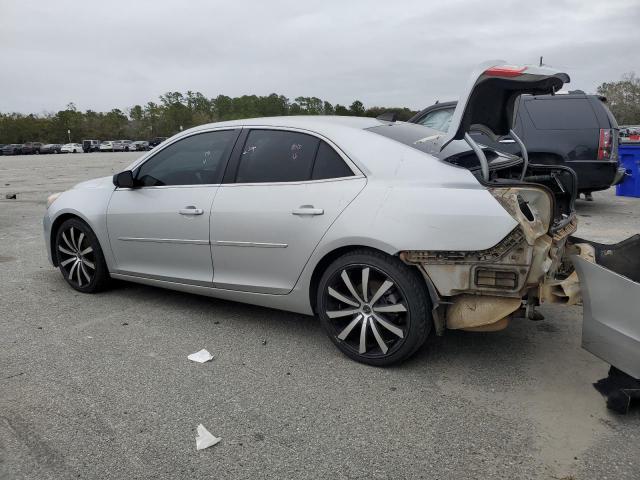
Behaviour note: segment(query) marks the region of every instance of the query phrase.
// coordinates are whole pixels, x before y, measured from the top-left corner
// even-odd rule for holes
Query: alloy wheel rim
[[[404,342],[407,336],[410,319],[405,297],[399,286],[383,271],[368,265],[352,265],[344,268],[331,277],[325,292],[324,311],[334,330],[335,337],[351,350],[360,355],[372,358],[388,356],[395,352]]]
[[[74,226],[60,233],[58,245],[59,265],[63,268],[69,280],[80,287],[90,284],[95,275],[95,253],[86,234]]]

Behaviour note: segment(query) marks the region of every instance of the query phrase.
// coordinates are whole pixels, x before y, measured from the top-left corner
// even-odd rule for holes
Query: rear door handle
[[[197,208],[194,206],[188,206],[184,208],[179,210],[180,215],[201,215],[205,212],[204,211],[203,209]]]
[[[324,210],[320,208],[315,208],[311,205],[303,205],[300,207],[292,210],[292,214],[301,216],[308,215],[322,215],[324,214]]]

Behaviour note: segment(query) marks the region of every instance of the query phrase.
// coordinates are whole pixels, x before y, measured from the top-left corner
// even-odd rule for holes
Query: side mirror
[[[113,182],[116,187],[123,188],[134,188],[134,180],[132,171],[127,170],[122,172],[118,173],[113,176]]]

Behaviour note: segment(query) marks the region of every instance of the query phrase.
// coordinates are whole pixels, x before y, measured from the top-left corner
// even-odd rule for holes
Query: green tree
[[[634,71],[623,75],[620,81],[614,82],[606,82],[600,85],[597,89],[597,93],[606,97],[610,109],[616,118],[617,122],[622,125],[634,125],[640,124],[640,78],[636,77]]]
[[[336,104],[335,107],[335,114],[337,115],[346,116],[350,115],[350,112],[346,107],[339,104]]]
[[[365,109],[363,103],[358,100],[356,100],[350,105],[349,110],[350,114],[356,116],[364,116],[365,112]]]

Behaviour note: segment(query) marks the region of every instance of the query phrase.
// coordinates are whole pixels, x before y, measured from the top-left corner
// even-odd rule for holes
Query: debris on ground
[[[13,193],[8,193],[10,194],[6,194],[5,198],[8,199],[15,199],[17,198],[17,194]]]
[[[210,352],[205,349],[203,349],[199,351],[192,354],[188,355],[188,359],[192,361],[200,363],[204,363],[213,359],[213,357],[210,353]]]
[[[262,340],[262,345],[267,345],[267,340],[265,339],[266,340]]]
[[[197,428],[196,446],[197,450],[202,450],[207,448],[216,444],[223,439],[216,437],[212,434],[200,423]]]
[[[636,379],[612,366],[607,377],[596,382],[594,386],[599,393],[606,397],[608,408],[621,414],[626,414],[629,410],[633,400],[640,400],[640,379]]]

